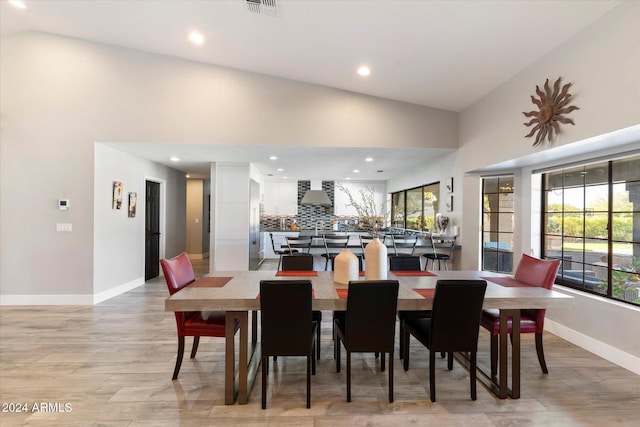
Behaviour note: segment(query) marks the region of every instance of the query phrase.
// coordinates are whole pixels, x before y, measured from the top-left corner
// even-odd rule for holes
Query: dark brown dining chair
[[[389,353],[388,379],[389,395],[389,402],[393,402],[393,357],[395,341],[395,323],[399,284],[398,280],[371,280],[369,281],[351,281],[348,286],[347,307],[345,317],[338,317],[334,320],[335,326],[336,352],[336,371],[340,372],[341,359],[340,354],[340,343],[344,345],[347,355],[346,359],[347,369],[347,402],[351,402],[351,353],[356,352],[372,352],[381,354],[381,371],[385,371],[385,354]]]
[[[260,285],[261,329],[262,381],[261,397],[262,401],[262,409],[266,409],[267,391],[267,381],[269,370],[269,356],[306,356],[307,368],[306,393],[307,391],[306,407],[310,409],[311,399],[311,376],[316,370],[316,362],[314,357],[318,324],[312,320],[312,285],[310,280],[262,280]]]
[[[296,249],[292,249],[285,245],[280,245],[279,250],[276,246],[274,239],[273,233],[269,233],[270,238],[272,247],[274,254],[279,255],[279,261],[276,270],[279,270],[282,262],[282,259],[283,255],[298,253],[299,251]]]
[[[297,255],[287,255],[283,256],[282,269],[284,271],[313,271],[314,263],[313,256],[310,254],[299,254]],[[318,310],[313,310],[312,315],[313,321],[318,322],[316,342],[317,358],[319,361],[321,351],[320,347],[321,337],[321,331],[322,311]]]
[[[432,402],[436,402],[435,377],[435,358],[436,352],[446,352],[448,356],[447,365],[450,371],[453,367],[453,352],[470,352],[470,392],[472,400],[476,400],[476,372],[477,348],[480,319],[487,283],[482,280],[439,280],[436,285],[431,317],[426,318],[410,317],[406,319],[404,330],[405,338],[404,371],[409,370],[410,348],[410,336],[414,336],[419,342],[429,349],[429,362],[430,396]]]
[[[514,279],[532,286],[542,287],[546,289],[552,289],[561,261],[557,259],[553,260],[543,260],[523,254],[515,272]],[[541,369],[544,374],[548,373],[544,355],[542,339],[546,309],[526,309],[521,311],[520,320],[520,333],[534,333],[537,356]],[[500,320],[499,309],[490,309],[482,311],[481,325],[491,333],[491,376],[496,377],[498,363],[498,339],[500,327]],[[508,320],[508,333],[512,335],[512,318]]]
[[[329,263],[331,263],[333,271],[333,261],[337,255],[339,255],[343,249],[347,247],[349,240],[350,235],[323,235],[323,242],[325,253],[321,254],[322,257],[325,258],[325,270],[328,270]]]
[[[177,379],[182,364],[186,336],[193,336],[193,343],[190,358],[195,358],[201,336],[218,337],[225,337],[225,329],[226,325],[225,316],[225,312],[216,311],[214,312],[175,312],[175,316],[178,336],[178,347],[177,358],[172,379]],[[168,289],[171,296],[196,280],[194,271],[188,255],[184,252],[179,255],[170,259],[161,259],[160,262]],[[234,335],[239,327],[239,321],[235,321]]]

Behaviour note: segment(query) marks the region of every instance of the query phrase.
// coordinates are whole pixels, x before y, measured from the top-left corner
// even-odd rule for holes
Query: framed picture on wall
[[[128,209],[128,217],[133,218],[135,218],[136,214],[137,194],[136,192],[131,192],[129,193],[128,202],[129,202]]]
[[[453,193],[454,189],[453,185],[454,181],[453,177],[448,177],[450,178],[447,178],[445,185],[447,192],[448,193]]]
[[[453,195],[448,195],[447,197],[446,195],[445,201],[446,211],[449,212],[453,211]]]
[[[121,181],[113,181],[112,192],[112,209],[117,209],[117,210],[121,209],[122,205],[122,192],[123,186]]]

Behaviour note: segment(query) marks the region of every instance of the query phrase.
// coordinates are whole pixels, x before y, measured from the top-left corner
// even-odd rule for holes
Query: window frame
[[[481,188],[481,205],[480,209],[481,219],[481,236],[480,241],[481,265],[482,271],[489,271],[503,273],[513,273],[513,239],[515,235],[515,187],[514,182],[515,178],[514,174],[505,174],[503,175],[482,177]],[[485,197],[488,195],[498,195],[498,204],[497,211],[487,211],[485,208]],[[511,231],[502,231],[500,226],[501,218],[506,214],[510,214],[511,226]],[[501,195],[510,195],[511,201],[511,210],[501,210]],[[486,214],[495,215],[496,219],[491,222],[495,222],[496,230],[486,230]],[[487,181],[497,179],[497,192],[493,191],[487,192],[486,187]],[[495,248],[490,245],[485,245],[485,234],[496,235]],[[504,235],[510,235],[510,243],[507,248],[502,247],[503,239],[499,238]],[[495,254],[495,264],[492,260],[489,266],[488,254]],[[510,184],[508,187],[501,187],[501,179]],[[508,266],[508,268],[499,268],[503,266]],[[494,242],[490,238],[489,243]]]
[[[391,193],[391,208],[390,227],[397,228],[420,232],[424,232],[429,230],[434,227],[429,228],[429,224],[435,224],[435,216],[440,210],[440,181],[429,183]],[[418,220],[421,224],[420,228],[411,228],[407,227],[408,223],[407,216],[408,210],[408,194],[420,189],[421,197],[421,212],[422,214]],[[431,222],[425,212],[425,200],[424,196],[426,190],[435,195],[436,200],[433,203],[433,214]],[[401,220],[396,220],[398,205],[395,200],[402,198]]]
[[[631,204],[630,210],[618,210],[615,205],[619,189],[618,185],[624,184],[625,191],[632,186],[640,186],[640,174],[632,179],[625,177],[617,180],[614,175],[620,166],[626,162],[640,164],[640,155],[634,154],[624,157],[606,158],[562,166],[541,173],[541,222],[540,244],[542,259],[563,259],[555,283],[589,294],[636,306],[640,306],[640,286],[633,286],[633,277],[638,274],[628,270],[632,267],[636,272],[640,272],[640,257],[635,256],[640,240],[634,233],[634,227],[640,227],[633,222],[640,217],[640,203],[634,205],[629,195],[626,202]],[[595,193],[598,186],[606,186],[606,211],[586,205],[590,188]],[[577,207],[567,203],[565,196],[567,189],[582,189],[582,210],[569,210]],[[620,236],[620,230],[616,230],[612,225],[626,217],[631,217],[631,236],[626,240]],[[581,234],[566,234],[567,218],[581,216]],[[596,235],[594,228],[598,225],[593,216],[606,214],[606,235]],[[606,165],[606,181],[590,179],[589,173],[595,169]],[[562,211],[557,212],[551,206],[559,203],[549,203],[549,193],[560,191]],[[628,245],[632,248],[628,264],[618,260],[627,258],[624,252],[616,252],[614,245]],[[550,232],[548,219],[560,216],[559,231]],[[560,254],[552,253],[549,244],[551,238],[560,239]],[[606,246],[606,254],[587,247],[599,241]],[[581,174],[581,182],[577,183],[575,179],[567,185],[567,176],[576,171]],[[582,249],[577,251],[575,242],[570,240],[581,241]],[[578,257],[577,262],[570,259],[568,253]],[[601,253],[600,261],[593,261],[595,256]],[[581,273],[573,267],[580,266]],[[568,260],[570,268],[564,267]],[[559,176],[562,184],[556,183]]]

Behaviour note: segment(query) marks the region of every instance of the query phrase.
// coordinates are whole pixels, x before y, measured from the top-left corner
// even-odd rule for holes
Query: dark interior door
[[[160,235],[160,184],[156,182],[146,181],[146,203],[145,226],[146,230],[145,237],[145,281],[153,278],[159,276],[159,257]]]

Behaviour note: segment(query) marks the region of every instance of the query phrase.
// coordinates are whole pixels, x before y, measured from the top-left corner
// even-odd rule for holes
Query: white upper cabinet
[[[298,195],[297,182],[266,182],[264,189],[264,209],[266,214],[285,215],[297,215],[297,203]]]

